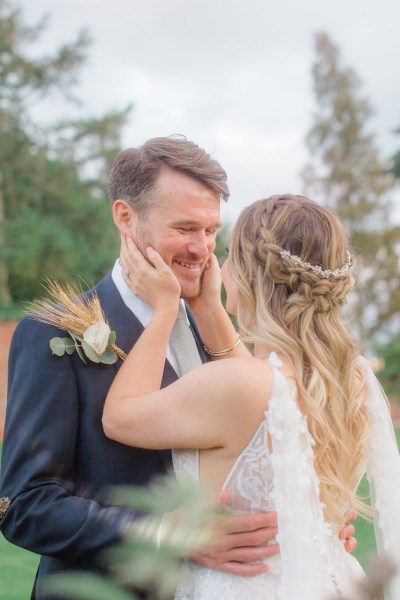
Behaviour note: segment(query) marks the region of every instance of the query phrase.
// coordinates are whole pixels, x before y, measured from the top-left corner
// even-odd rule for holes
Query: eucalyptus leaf
[[[97,358],[101,359],[99,361],[100,363],[109,364],[113,364],[117,361],[118,357],[116,353],[112,350],[108,348],[100,357]]]
[[[100,363],[100,358],[92,348],[83,340],[82,343],[82,348],[86,356],[92,361],[96,363]]]
[[[78,355],[82,361],[86,364],[86,359],[85,361],[84,355],[80,346],[76,341],[75,346],[75,348],[78,354]]]
[[[51,575],[44,580],[43,585],[44,593],[51,595],[57,595],[62,594],[63,598],[74,600],[139,600],[137,595],[122,589],[109,579],[99,576],[93,574],[77,572],[71,572],[66,574]]]
[[[61,357],[65,354],[65,347],[63,339],[59,337],[55,337],[50,340],[50,347],[53,353],[54,354]]]
[[[115,331],[111,331],[109,335],[108,341],[108,345],[109,347],[116,343],[116,333]]]
[[[65,350],[68,355],[72,355],[74,352],[76,347],[74,341],[69,338],[65,337],[61,339],[63,340]]]

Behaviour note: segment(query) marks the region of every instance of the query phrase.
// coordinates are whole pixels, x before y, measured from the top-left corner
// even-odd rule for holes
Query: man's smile
[[[175,264],[177,264],[181,267],[186,268],[193,271],[200,271],[201,269],[201,264],[197,263],[193,264],[194,263],[188,263],[183,261],[175,260]]]

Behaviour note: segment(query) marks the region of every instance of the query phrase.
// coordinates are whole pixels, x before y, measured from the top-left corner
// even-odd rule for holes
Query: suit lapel
[[[106,277],[96,286],[95,290],[98,295],[102,308],[111,329],[116,332],[116,345],[126,353],[130,351],[140,336],[144,329],[143,325],[126,305],[123,301],[109,272]],[[170,363],[166,361],[162,382],[162,388],[179,378]],[[155,451],[158,455],[166,470],[171,469],[171,452],[168,450]],[[118,359],[114,366],[117,371],[122,365],[122,361]]]

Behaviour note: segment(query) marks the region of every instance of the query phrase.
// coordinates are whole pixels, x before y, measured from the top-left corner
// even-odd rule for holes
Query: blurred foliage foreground
[[[142,511],[145,515],[127,526],[126,538],[124,542],[108,551],[101,557],[109,568],[106,576],[77,572],[49,576],[44,584],[45,592],[52,594],[60,594],[64,597],[73,600],[140,600],[133,588],[150,590],[152,598],[166,599],[174,596],[180,573],[182,558],[205,546],[211,541],[219,512],[211,500],[198,485],[179,483],[173,474],[156,477],[147,487],[137,487],[115,488],[111,494],[112,502],[119,505],[134,507],[136,511]]]

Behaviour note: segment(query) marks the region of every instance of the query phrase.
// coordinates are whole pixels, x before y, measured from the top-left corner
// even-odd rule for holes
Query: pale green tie
[[[194,337],[192,331],[188,322],[186,313],[182,302],[180,302],[177,318],[172,330],[170,338],[170,342],[178,363],[181,375],[183,375],[192,369],[198,366],[202,363]]]

